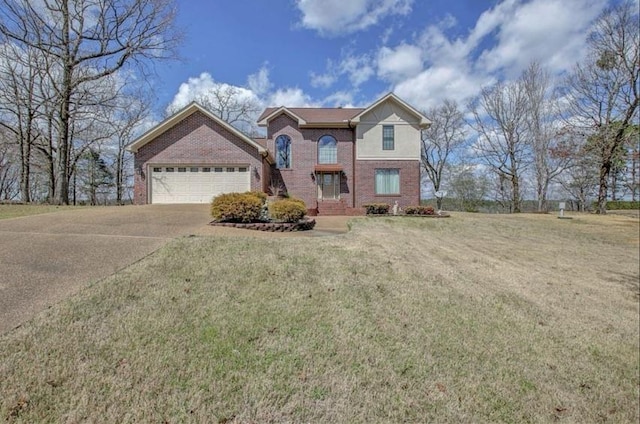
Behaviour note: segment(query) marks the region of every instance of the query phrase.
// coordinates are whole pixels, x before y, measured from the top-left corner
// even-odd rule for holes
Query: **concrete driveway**
[[[110,275],[153,252],[172,238],[187,235],[229,235],[265,237],[283,237],[283,233],[266,233],[241,229],[207,226],[210,218],[208,205],[149,205],[145,206],[100,207],[51,213],[11,219],[0,220],[0,334],[7,332],[29,319],[37,313],[66,298],[88,284]],[[307,236],[338,233],[346,231],[347,217],[331,218],[327,220],[318,219],[317,230],[308,232]]]

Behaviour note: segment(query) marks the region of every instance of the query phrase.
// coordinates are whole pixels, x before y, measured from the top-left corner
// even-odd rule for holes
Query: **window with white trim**
[[[375,169],[375,195],[400,195],[400,176],[399,169],[389,168],[385,168],[381,169]]]
[[[383,150],[394,150],[395,146],[394,139],[394,126],[392,125],[384,125],[383,128],[383,135],[382,146]]]
[[[318,145],[318,164],[337,164],[337,140],[333,136],[329,135],[325,135],[319,138]]]

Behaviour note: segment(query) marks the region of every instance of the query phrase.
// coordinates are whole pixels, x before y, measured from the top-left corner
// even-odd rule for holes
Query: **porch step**
[[[324,200],[326,201],[318,201],[318,215],[346,215],[346,208],[344,203],[342,200],[330,201]]]

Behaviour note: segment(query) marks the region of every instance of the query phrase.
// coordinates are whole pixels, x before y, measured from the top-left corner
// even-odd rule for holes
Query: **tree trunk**
[[[22,201],[25,203],[31,203],[30,192],[30,167],[31,147],[30,140],[21,140],[21,163],[20,186]]]
[[[513,213],[519,213],[521,212],[521,208],[519,190],[519,178],[517,175],[513,175],[512,178],[512,197]]]
[[[69,205],[69,184],[70,176],[69,172],[70,116],[70,107],[72,92],[73,63],[71,63],[70,40],[69,34],[70,30],[70,23],[69,10],[67,1],[63,1],[60,6],[63,20],[62,27],[62,45],[66,50],[63,60],[62,91],[61,101],[59,113],[57,157],[58,161],[57,166],[56,192],[55,203]]]
[[[611,167],[611,163],[608,161],[603,161],[600,168],[599,177],[599,187],[596,213],[601,214],[607,214],[606,209],[608,186],[608,180],[609,174]]]
[[[124,175],[123,168],[123,148],[118,151],[116,162],[116,176],[115,180],[116,188],[116,204],[121,205],[123,204],[122,198],[123,196],[123,189],[124,181],[123,173]]]
[[[637,148],[632,152],[631,169],[631,197],[633,202],[637,201],[636,200],[636,195],[638,187],[637,182],[637,166],[638,150]]]

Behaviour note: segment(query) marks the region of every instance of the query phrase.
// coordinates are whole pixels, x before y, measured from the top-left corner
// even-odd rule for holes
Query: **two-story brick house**
[[[254,190],[268,191],[270,187],[279,187],[304,200],[310,213],[329,214],[359,213],[364,204],[376,202],[397,203],[401,206],[418,205],[420,198],[420,161],[421,149],[420,132],[430,124],[426,117],[393,94],[388,94],[367,108],[267,108],[257,122],[267,130],[266,139],[250,138],[194,103],[167,119],[132,143],[128,148],[135,154],[135,203],[196,203],[209,202],[211,197],[224,192]]]

